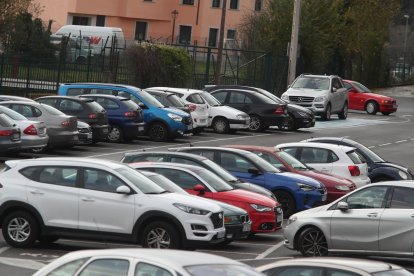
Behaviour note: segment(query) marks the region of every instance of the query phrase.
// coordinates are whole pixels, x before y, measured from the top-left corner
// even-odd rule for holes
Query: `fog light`
[[[226,238],[229,239],[233,238],[233,234],[228,234],[227,233]]]
[[[199,231],[207,231],[207,228],[205,226],[201,225],[192,224],[191,227],[192,230]]]

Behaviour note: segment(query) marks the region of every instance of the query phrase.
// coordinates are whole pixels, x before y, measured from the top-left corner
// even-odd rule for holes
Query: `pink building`
[[[52,19],[52,33],[64,25],[85,25],[115,27],[123,28],[125,39],[130,40],[145,40],[165,42],[170,42],[173,35],[175,43],[195,43],[203,45],[217,46],[218,40],[223,0],[57,0],[34,0],[42,5],[44,10],[40,17],[46,22]],[[254,11],[259,12],[262,8],[264,0],[227,0],[227,7],[225,33],[225,39],[231,41],[237,40],[237,28],[245,15]]]

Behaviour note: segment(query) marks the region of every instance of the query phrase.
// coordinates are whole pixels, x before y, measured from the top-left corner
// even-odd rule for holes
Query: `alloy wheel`
[[[323,234],[320,230],[312,228],[311,229],[305,230],[305,232],[301,237],[301,246],[300,244],[302,254],[306,256],[323,256],[327,255],[328,251],[328,248],[326,240]]]
[[[114,142],[120,141],[121,139],[121,134],[122,136],[120,129],[116,128],[118,127],[113,127],[111,131],[110,132],[107,137],[109,141]]]
[[[149,248],[158,248],[163,249],[170,248],[171,240],[169,233],[164,229],[162,228],[155,228],[150,231],[147,235],[147,243]]]
[[[259,117],[255,116],[251,116],[251,118],[249,128],[252,131],[259,131],[261,129],[262,125],[262,123]]]
[[[23,242],[27,240],[30,237],[31,231],[30,223],[24,218],[20,217],[16,217],[10,221],[7,227],[7,231],[8,235],[13,241],[18,242]]]

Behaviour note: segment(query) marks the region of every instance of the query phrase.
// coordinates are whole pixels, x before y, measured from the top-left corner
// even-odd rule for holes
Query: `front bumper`
[[[247,118],[242,120],[234,119],[229,119],[229,125],[230,129],[248,129],[250,124],[250,117]]]
[[[245,223],[233,225],[225,225],[226,233],[225,239],[227,240],[242,239],[247,238],[250,233],[251,229],[251,221]]]
[[[251,231],[253,233],[262,233],[273,232],[279,229],[282,227],[283,215],[281,208],[277,209],[279,207],[276,207],[274,211],[266,212],[249,212],[250,217],[252,222]],[[280,212],[277,211],[280,210]]]
[[[298,128],[307,128],[314,127],[315,125],[315,117],[309,117],[303,118],[304,117],[300,118],[295,118],[295,126]]]

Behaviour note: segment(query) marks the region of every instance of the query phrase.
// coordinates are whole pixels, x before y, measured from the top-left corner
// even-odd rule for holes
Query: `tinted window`
[[[329,90],[330,86],[330,82],[329,78],[323,77],[319,77],[304,76],[297,78],[297,79],[292,86],[292,88],[303,88],[310,89],[325,90]]]
[[[220,165],[226,169],[227,170],[247,173],[249,168],[255,168],[260,169],[255,166],[255,165],[245,158],[236,154],[223,152],[219,155],[221,155],[221,161]]]
[[[94,190],[106,192],[110,192],[115,193],[117,188],[121,186],[125,185],[120,179],[108,172],[100,170],[92,169],[84,169],[84,188]]]
[[[53,271],[46,275],[49,276],[60,276],[75,275],[75,272],[89,259],[87,258],[82,258],[84,259],[80,259],[66,263],[53,270]]]
[[[121,100],[121,103],[125,105],[129,110],[137,110],[141,109],[134,101],[130,100]]]
[[[26,177],[31,180],[37,180],[37,172],[39,168],[40,167],[28,167],[23,169],[22,170],[21,168],[20,173]]]
[[[28,105],[14,104],[11,107],[11,109],[19,113],[25,117],[38,117],[38,116],[35,111],[32,107]]]
[[[262,158],[277,168],[284,166],[282,162],[280,162],[277,158],[272,155],[268,153],[265,153],[257,151],[251,151],[254,153],[258,156]]]
[[[88,89],[82,88],[71,88],[67,90],[67,95],[70,96],[76,96],[86,94],[88,93]]]
[[[202,184],[201,181],[192,175],[190,173],[178,170],[165,168],[153,168],[151,170],[164,176],[179,186],[184,189],[193,189],[194,186],[198,184]]]
[[[64,99],[60,102],[58,109],[63,112],[82,112],[83,110],[82,104],[76,101]]]
[[[161,103],[148,93],[142,90],[139,93],[139,94],[147,103],[156,107],[164,107]]]
[[[76,186],[76,182],[78,170],[76,168],[60,167],[52,167],[48,166],[41,169],[39,174],[38,181],[38,182],[57,185],[60,186],[67,186],[74,187]]]
[[[332,81],[332,87],[336,88],[337,89],[343,88],[342,82],[337,78],[334,78]]]
[[[177,107],[184,107],[185,105],[181,99],[176,95],[174,94],[170,94],[172,95],[168,95],[167,97],[169,104],[167,105],[171,105]]]
[[[124,167],[116,170],[117,172],[127,179],[130,183],[134,185],[142,192],[146,194],[159,194],[165,191],[164,189],[163,189],[143,175],[135,170],[127,166]]]
[[[395,187],[393,192],[391,204],[390,208],[403,209],[414,209],[414,189],[410,188],[400,187]]]
[[[295,266],[293,267],[285,267],[272,269],[268,271],[265,272],[265,275],[272,276],[293,276],[291,275],[300,276],[321,276],[325,275],[323,273],[324,269],[319,267],[313,267],[299,266]]]
[[[335,153],[334,153],[330,150],[318,148],[311,148],[307,147],[302,149],[300,161],[301,161],[305,163],[331,163],[339,160],[339,159]]]
[[[285,148],[281,148],[281,150],[287,153],[292,156],[297,157],[298,148],[296,147],[289,147]]]
[[[138,263],[135,270],[135,276],[172,276],[172,274],[166,270],[157,266],[145,263]]]
[[[49,105],[55,107],[56,105],[57,99],[55,98],[44,98],[46,99],[42,99],[38,100],[38,102]]]
[[[192,103],[199,104],[203,104],[205,103],[203,99],[200,95],[201,94],[196,93],[194,94],[192,94],[187,97],[187,100]]]
[[[246,95],[242,93],[236,92],[231,92],[229,102],[231,104],[240,104],[247,103],[247,102],[251,103],[251,102],[248,98],[246,102]]]
[[[96,102],[104,108],[107,109],[118,109],[119,107],[119,105],[114,101],[109,99],[103,98],[96,98]]]
[[[346,198],[345,199],[349,206],[349,209],[361,209],[378,208],[382,208],[386,194],[388,188],[384,186],[377,186],[373,187],[369,187],[354,193]]]
[[[52,115],[66,115],[57,109],[48,105],[42,105],[43,109],[47,112]]]
[[[119,276],[127,276],[129,267],[129,263],[127,260],[117,259],[102,259],[98,260],[95,260],[89,263],[82,271],[79,275],[82,276]]]
[[[220,103],[224,103],[227,97],[228,92],[223,91],[221,92],[212,93],[212,94]]]
[[[361,164],[363,163],[358,154],[354,151],[350,152],[348,152],[347,155],[352,161],[355,164]]]
[[[116,93],[116,91],[111,89],[92,88],[91,90],[90,88],[90,94],[98,94],[111,95],[115,95]]]

